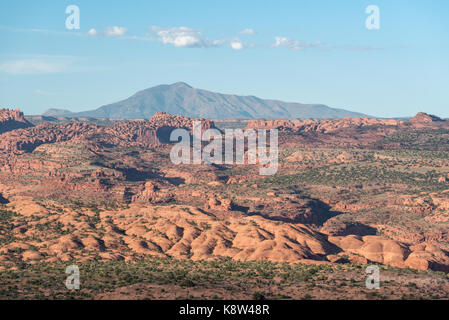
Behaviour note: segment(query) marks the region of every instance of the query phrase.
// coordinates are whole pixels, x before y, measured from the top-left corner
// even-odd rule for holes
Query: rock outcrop
[[[409,122],[416,124],[419,123],[440,123],[446,121],[434,115],[431,115],[423,112],[419,112],[419,113],[409,120]]]
[[[324,120],[303,120],[299,119],[291,120],[249,120],[247,127],[249,129],[277,129],[281,131],[290,132],[319,133],[331,133],[342,129],[351,128],[356,128],[373,127],[377,128],[382,127],[390,127],[399,129],[412,128],[437,128],[442,127],[449,128],[449,121],[440,118],[436,116],[421,112],[407,121],[390,119],[360,118],[362,117]]]
[[[0,144],[0,152],[17,153],[31,152],[40,145],[44,144],[68,141],[78,142],[83,144],[90,145],[92,149],[96,150],[109,146],[123,146],[136,145],[142,147],[147,147],[160,145],[169,142],[169,138],[171,131],[177,128],[184,128],[192,131],[192,124],[194,120],[201,120],[201,126],[203,130],[214,127],[213,122],[204,119],[192,119],[180,116],[173,116],[166,113],[157,113],[152,118],[147,121],[123,121],[111,126],[106,127],[93,124],[76,122],[60,125],[46,123],[30,128],[11,131],[3,135]],[[18,111],[17,115],[22,114]]]
[[[26,120],[25,119],[23,113],[19,110],[0,109],[0,134],[17,129],[30,127],[33,126],[31,123]]]
[[[341,119],[319,120],[264,120],[250,120],[246,128],[259,129],[277,129],[281,131],[292,132],[305,132],[328,133],[347,128],[357,128],[373,126],[397,126],[404,122],[391,119],[386,120],[370,118],[345,118]]]
[[[392,240],[388,240],[378,236],[366,236],[362,237],[353,235],[345,237],[329,237],[329,241],[339,247],[343,250],[364,257],[368,261],[398,267],[408,267],[421,270],[429,270],[449,272],[449,258],[448,253],[431,244],[424,243],[414,246],[407,246],[397,241]]]

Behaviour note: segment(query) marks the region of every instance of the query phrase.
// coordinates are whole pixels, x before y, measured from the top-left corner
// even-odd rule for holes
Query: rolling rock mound
[[[356,263],[377,263],[399,267],[408,267],[424,270],[428,269],[449,272],[449,258],[446,252],[430,244],[424,243],[414,246],[408,246],[395,240],[388,240],[379,236],[331,236],[315,230],[304,224],[283,224],[258,216],[228,215],[224,218],[217,218],[216,211],[210,212],[193,207],[179,206],[157,206],[137,204],[131,204],[128,209],[103,211],[93,220],[94,213],[65,210],[57,214],[51,214],[48,209],[28,201],[11,202],[19,215],[16,219],[23,217],[30,219],[39,213],[41,218],[39,224],[60,225],[58,230],[47,230],[44,234],[31,226],[23,228],[14,228],[11,235],[20,240],[1,246],[0,251],[5,256],[4,260],[12,262],[21,259],[29,263],[72,260],[85,261],[99,256],[103,260],[129,260],[138,259],[143,256],[174,257],[179,259],[212,260],[227,258],[244,261],[257,260],[266,260],[282,262],[327,263],[351,262]],[[39,237],[40,241],[25,240]],[[1,238],[8,236],[0,233]]]
[[[425,270],[429,269],[437,271],[449,272],[449,258],[447,253],[433,245],[424,243],[414,246],[407,246],[397,241],[392,240],[388,240],[378,236],[362,236],[351,235],[346,237],[329,237],[329,241],[337,246],[346,252],[359,255],[372,262],[399,267],[408,267],[416,269]]]
[[[33,125],[26,120],[25,121],[23,113],[19,110],[0,109],[0,134],[17,129],[21,128],[25,128],[33,126]]]

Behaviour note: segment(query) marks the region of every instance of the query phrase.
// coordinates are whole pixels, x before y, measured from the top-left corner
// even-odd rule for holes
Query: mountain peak
[[[103,106],[94,110],[71,114],[70,117],[119,118],[136,119],[149,118],[158,112],[163,111],[175,115],[179,115],[196,118],[217,119],[261,119],[320,118],[368,117],[362,114],[339,109],[334,109],[324,105],[314,104],[289,103],[276,100],[265,100],[252,96],[241,96],[229,94],[223,94],[194,88],[184,82],[178,82],[171,84],[165,84],[145,89],[124,100]],[[58,110],[51,110],[52,114],[62,112],[65,117],[66,113]]]
[[[177,82],[175,83],[169,86],[172,86],[170,87],[183,88],[192,88],[191,86],[184,82]]]

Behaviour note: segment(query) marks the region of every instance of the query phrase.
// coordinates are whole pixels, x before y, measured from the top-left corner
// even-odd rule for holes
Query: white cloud
[[[112,27],[107,27],[105,31],[105,35],[108,36],[121,36],[125,35],[125,34],[128,30],[127,28],[123,27],[114,26]]]
[[[91,36],[95,36],[99,35],[100,36],[115,37],[119,37],[123,36],[128,32],[128,28],[124,27],[114,26],[110,27],[107,27],[104,31],[100,31],[94,28],[92,28],[86,33]]]
[[[3,72],[11,74],[51,74],[64,72],[68,71],[73,61],[70,59],[59,57],[55,57],[51,58],[47,57],[43,57],[39,58],[32,58],[17,60],[6,61],[6,62],[0,64],[0,72]]]
[[[176,47],[187,48],[205,48],[227,46],[229,45],[233,50],[241,50],[247,47],[252,47],[253,45],[249,43],[245,43],[241,41],[236,37],[232,39],[228,38],[222,39],[209,39],[202,34],[200,30],[182,26],[182,27],[165,27],[152,26],[150,29],[149,39],[160,41],[164,44],[170,44]]]
[[[150,30],[155,33],[159,41],[165,44],[171,44],[177,47],[206,47],[215,46],[219,45],[219,42],[213,41],[211,42],[202,35],[200,31],[191,28],[185,27],[171,27],[165,28],[154,26]]]
[[[248,28],[249,29],[246,29],[239,31],[239,34],[241,34],[254,35],[255,33],[256,32],[252,29]]]
[[[321,41],[311,42],[305,42],[297,40],[293,40],[286,37],[277,37],[279,36],[275,37],[275,44],[271,46],[274,47],[283,47],[294,50],[302,50],[308,48],[320,46],[321,46],[325,43],[319,42]]]
[[[232,49],[236,50],[240,50],[244,48],[243,43],[237,40],[233,41],[230,44],[232,48]]]

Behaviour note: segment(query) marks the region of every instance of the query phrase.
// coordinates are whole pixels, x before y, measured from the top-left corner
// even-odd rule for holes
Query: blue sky
[[[91,109],[126,98],[138,91],[152,86],[183,81],[195,87],[223,93],[241,94],[301,103],[320,103],[382,117],[410,116],[421,110],[449,118],[449,0],[416,1],[357,0],[273,1],[204,1],[200,0],[184,1],[92,1],[16,0],[0,2],[0,107],[20,108],[27,114],[39,114],[49,108],[61,108],[78,111]],[[68,30],[65,25],[67,5],[77,5],[80,10],[80,30]],[[380,11],[380,30],[369,30],[364,26],[368,15],[365,10],[368,5],[377,5]]]

